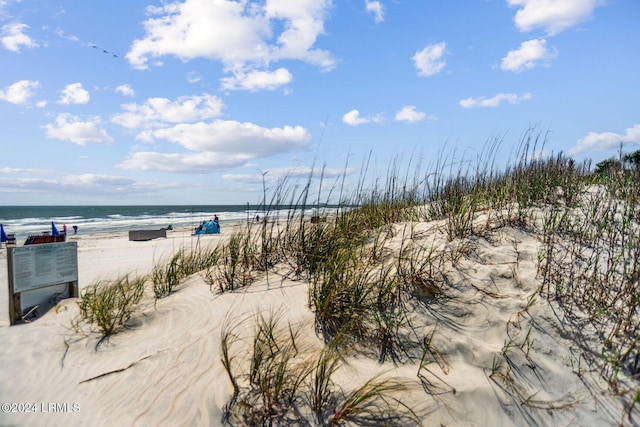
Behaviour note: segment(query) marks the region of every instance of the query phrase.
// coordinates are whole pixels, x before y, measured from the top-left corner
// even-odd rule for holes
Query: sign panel
[[[12,248],[8,251],[11,277],[10,280],[13,285],[13,292],[17,293],[63,283],[77,281],[78,277],[77,242],[68,242],[64,243],[57,243],[28,245]]]

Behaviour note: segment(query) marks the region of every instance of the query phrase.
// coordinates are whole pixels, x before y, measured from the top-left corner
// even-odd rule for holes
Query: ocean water
[[[18,240],[34,235],[38,235],[52,230],[51,222],[53,221],[57,229],[62,233],[65,223],[67,227],[67,235],[73,233],[73,225],[78,226],[78,233],[94,234],[152,228],[190,226],[195,227],[204,220],[212,219],[214,215],[218,215],[222,226],[227,222],[254,219],[257,214],[264,215],[260,207],[243,205],[205,205],[191,206],[181,205],[179,206],[0,206],[0,221],[6,233],[14,233]],[[270,217],[285,215],[288,209],[278,209],[269,213]]]

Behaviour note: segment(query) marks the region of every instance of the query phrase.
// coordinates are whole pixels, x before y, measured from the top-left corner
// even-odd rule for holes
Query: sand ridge
[[[413,408],[425,425],[609,425],[624,421],[622,403],[608,391],[606,383],[597,375],[597,366],[587,366],[575,344],[575,336],[558,307],[535,294],[540,284],[537,275],[538,238],[525,230],[506,226],[465,243],[449,242],[438,224],[397,224],[385,246],[390,254],[412,241],[437,251],[456,254],[441,278],[448,291],[434,300],[427,298],[415,306],[411,320],[419,333],[432,337],[430,351],[421,368],[417,352],[396,364],[355,354],[339,376],[341,387],[348,389],[379,372],[401,378],[412,387],[403,396],[403,403]],[[67,299],[32,323],[0,328],[1,349],[0,392],[1,402],[68,403],[78,405],[78,412],[3,413],[1,425],[122,425],[143,426],[147,425],[204,426],[221,424],[224,408],[231,396],[231,385],[220,361],[220,335],[223,323],[233,319],[246,320],[244,331],[249,336],[256,313],[280,311],[288,322],[301,326],[304,336],[320,345],[322,340],[315,333],[314,316],[308,305],[308,288],[304,281],[272,274],[239,291],[222,294],[212,292],[201,276],[196,273],[180,285],[175,293],[156,302],[147,296],[125,330],[112,336],[96,350],[97,334],[82,334],[71,326],[79,311],[75,301]],[[201,238],[198,244],[187,230],[171,232],[169,238],[143,242],[129,242],[123,233],[104,238],[78,237],[81,288],[93,281],[126,272],[148,273],[155,262],[177,250],[216,244],[230,235]]]

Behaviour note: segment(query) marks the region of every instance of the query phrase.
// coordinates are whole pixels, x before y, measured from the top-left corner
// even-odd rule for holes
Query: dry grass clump
[[[546,246],[541,254],[540,273],[547,296],[558,299],[570,315],[577,319],[588,319],[603,338],[600,356],[607,362],[604,371],[609,380],[615,381],[621,369],[636,377],[640,374],[640,249],[640,174],[613,174],[599,180],[603,186],[584,194],[576,207],[568,211],[555,211],[545,218],[544,235]]]
[[[418,245],[405,245],[396,256],[385,256],[384,245],[379,244],[377,236],[359,247],[335,252],[332,258],[325,261],[312,278],[309,292],[310,304],[315,314],[317,328],[327,342],[331,342],[338,347],[356,347],[363,351],[375,350],[380,364],[388,359],[396,362],[406,360],[412,352],[420,347],[420,340],[409,319],[417,304],[434,304],[449,293],[441,278],[444,261],[444,255]]]
[[[560,153],[549,157],[539,157],[546,143],[539,134],[535,134],[533,130],[528,130],[517,152],[515,165],[508,165],[502,172],[494,168],[498,142],[493,141],[475,162],[467,162],[466,168],[452,169],[446,172],[444,161],[438,163],[437,170],[427,181],[429,202],[426,219],[447,219],[447,235],[451,240],[481,234],[494,227],[531,225],[533,211],[543,206],[560,204],[564,206],[573,206],[582,189],[590,168],[588,162],[580,164]],[[489,214],[486,223],[477,223],[477,218],[483,211]]]
[[[244,232],[238,232],[231,236],[228,243],[216,249],[216,262],[205,268],[203,278],[213,291],[214,287],[219,292],[233,291],[250,285],[255,279],[254,271],[255,267],[254,257],[256,252],[255,243],[251,238],[251,234]]]
[[[122,276],[110,281],[100,281],[85,289],[77,303],[80,311],[80,318],[72,320],[72,326],[77,330],[82,329],[81,322],[96,326],[101,336],[96,348],[109,336],[122,330],[126,323],[139,308],[139,304],[144,296],[149,282],[151,282],[154,295],[156,300],[167,296],[174,292],[181,282],[190,275],[208,268],[218,260],[218,253],[216,249],[210,249],[192,251],[181,250],[172,255],[168,260],[157,262],[148,276],[140,276],[132,277],[128,275]]]
[[[123,328],[134,312],[143,296],[145,288],[145,277],[130,278],[129,276],[122,276],[111,282],[97,282],[83,292],[78,303],[80,310],[80,317],[82,321],[97,327],[102,337],[96,347],[106,338]],[[76,318],[76,327],[81,326]]]
[[[283,327],[278,313],[272,313],[267,317],[260,314],[255,317],[253,335],[248,343],[237,332],[240,324],[224,324],[221,342],[222,361],[233,389],[233,397],[225,408],[224,423],[230,425],[270,425],[275,426],[298,425],[320,425],[337,426],[349,424],[403,426],[420,424],[417,415],[399,400],[399,393],[408,389],[406,385],[393,379],[374,377],[353,390],[343,390],[334,380],[335,375],[344,363],[341,354],[331,347],[326,347],[314,356],[308,344],[304,344],[300,336],[300,329],[289,324]],[[240,358],[241,351],[236,348],[245,345],[249,346],[248,357]]]
[[[217,264],[220,255],[217,249],[201,249],[194,251],[189,251],[182,249],[172,255],[168,260],[159,262],[155,264],[149,276],[152,283],[155,297],[157,299],[165,297],[171,294],[186,277],[201,271],[206,270],[212,266]]]

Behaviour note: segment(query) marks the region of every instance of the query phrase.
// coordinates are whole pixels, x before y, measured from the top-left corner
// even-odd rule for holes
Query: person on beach
[[[67,233],[67,228],[66,224],[63,224],[63,234],[66,235]]]
[[[78,228],[78,226],[77,225],[73,225],[73,227],[72,227],[74,231],[74,233],[72,234],[77,234]]]

